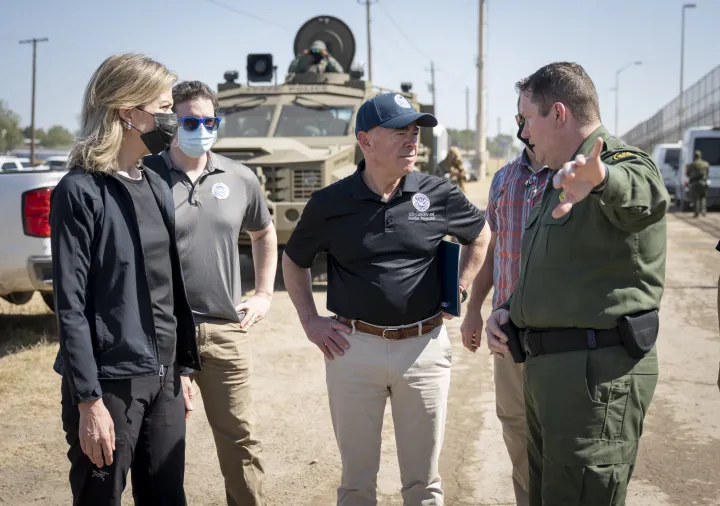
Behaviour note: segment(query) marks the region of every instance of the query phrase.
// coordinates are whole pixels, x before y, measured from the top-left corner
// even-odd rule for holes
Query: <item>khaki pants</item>
[[[342,460],[342,479],[337,491],[337,506],[376,506],[376,486],[381,454],[381,436],[386,401],[390,397],[402,486],[403,502],[405,506],[442,506],[445,501],[437,466],[444,435],[452,353],[451,346],[445,327],[441,326],[428,334],[399,341],[389,341],[379,337],[359,332],[346,336],[351,348],[342,356],[326,361],[326,376],[331,415],[337,441]]]
[[[504,359],[494,358],[494,374],[496,397],[496,412],[503,428],[503,436],[513,467],[513,482],[517,506],[526,506],[530,503],[528,493],[529,487],[527,442],[526,412],[523,388],[523,364],[516,364],[509,355]]]
[[[249,336],[238,324],[229,322],[222,324],[203,323],[198,326],[198,345],[201,358],[202,370],[193,374],[192,378],[197,382],[201,392],[208,421],[213,431],[220,467],[225,480],[227,502],[229,506],[262,506],[265,501],[263,483],[264,471],[261,456],[262,444],[253,437],[254,414],[252,408],[251,384],[252,362]]]

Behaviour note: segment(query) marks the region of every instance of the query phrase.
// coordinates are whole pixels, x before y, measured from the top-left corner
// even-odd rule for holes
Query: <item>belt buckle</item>
[[[399,328],[385,327],[387,328],[383,328],[382,334],[382,338],[389,341],[393,341],[393,339],[388,339],[386,336],[386,332],[391,331],[400,331],[400,329]]]

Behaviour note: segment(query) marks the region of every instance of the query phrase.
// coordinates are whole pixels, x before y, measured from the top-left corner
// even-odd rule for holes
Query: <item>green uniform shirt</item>
[[[701,160],[696,160],[688,164],[686,174],[687,174],[689,183],[696,183],[694,182],[706,183],[708,179],[709,173],[709,164],[705,160],[699,159]]]
[[[563,191],[548,184],[541,203],[532,210],[522,237],[520,277],[511,298],[503,307],[510,310],[512,320],[519,328],[583,328],[604,329],[616,327],[619,316],[659,307],[664,285],[666,257],[666,212],[671,202],[659,170],[647,154],[612,137],[601,125],[582,144],[573,157],[579,154],[589,155],[598,136],[605,140],[601,157],[608,169],[606,184],[603,190],[574,205],[569,213],[556,220],[551,213],[564,196]]]

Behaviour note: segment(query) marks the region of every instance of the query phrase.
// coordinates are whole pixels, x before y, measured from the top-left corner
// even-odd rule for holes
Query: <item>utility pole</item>
[[[30,158],[31,165],[35,166],[35,124],[36,80],[36,64],[37,42],[44,42],[48,41],[48,38],[37,39],[36,37],[32,39],[19,41],[20,44],[33,43],[32,83],[31,114],[31,135]]]
[[[429,90],[432,96],[432,102],[435,116],[437,116],[436,103],[436,91],[435,70],[434,63],[435,62],[431,61],[429,70],[431,75],[431,82],[429,86]]]
[[[466,122],[465,143],[465,147],[466,153],[469,153],[470,147],[470,131],[469,127],[470,123],[470,112],[469,97],[470,91],[469,87],[466,87]]]
[[[477,100],[476,133],[475,145],[476,153],[476,165],[480,179],[484,179],[486,175],[485,149],[486,145],[485,132],[485,117],[483,109],[483,83],[484,49],[483,39],[484,31],[484,14],[485,0],[479,0],[479,19],[478,42],[477,79]]]
[[[377,0],[373,1],[371,0],[358,0],[358,3],[365,5],[366,9],[367,34],[368,56],[368,80],[372,83],[372,58],[371,35],[371,22],[370,5],[377,2]]]
[[[695,8],[697,4],[691,3],[687,3],[682,6],[681,38],[681,48],[680,71],[680,92],[678,100],[678,136],[679,140],[683,140],[683,120],[684,106],[683,102],[684,98],[684,85],[683,81],[684,77],[684,57],[685,35],[685,10],[689,8]]]

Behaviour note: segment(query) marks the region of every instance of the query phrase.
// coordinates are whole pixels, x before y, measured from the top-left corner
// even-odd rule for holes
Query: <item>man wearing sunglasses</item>
[[[518,128],[517,138],[525,145],[522,154],[496,172],[491,183],[486,216],[491,232],[491,237],[485,261],[473,284],[467,312],[461,330],[464,346],[474,353],[480,345],[483,327],[482,306],[490,291],[494,287],[492,306],[495,310],[509,298],[519,277],[521,236],[532,208],[539,203],[551,175],[549,168],[538,163],[529,140],[521,136],[526,119],[518,113],[515,117]],[[523,365],[494,357],[494,375],[496,395],[496,412],[503,427],[503,436],[513,467],[512,477],[517,506],[529,505],[528,481],[527,437],[523,388]]]
[[[218,101],[214,93],[204,82],[180,82],[173,90],[174,109],[179,121],[177,138],[170,149],[159,156],[146,158],[145,165],[159,172],[171,187],[175,203],[177,243],[190,303],[195,317],[202,370],[192,374],[200,389],[209,423],[213,430],[220,466],[225,480],[228,505],[258,506],[264,504],[262,446],[254,437],[250,387],[251,343],[248,334],[250,327],[264,317],[270,307],[277,263],[277,240],[275,230],[257,177],[249,168],[210,151],[221,120],[217,116]],[[237,243],[242,230],[247,231],[251,239],[256,279],[255,294],[243,302],[241,296],[240,258]],[[192,390],[186,393],[186,403],[191,410]]]

